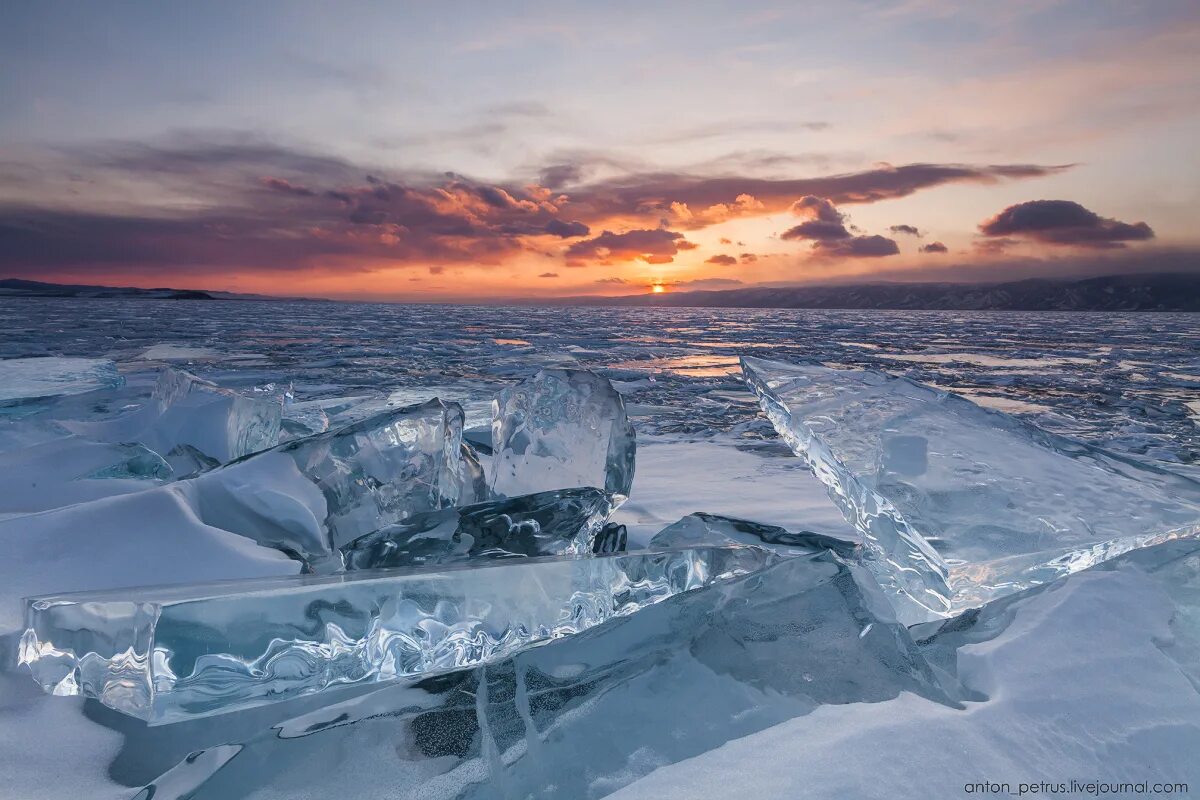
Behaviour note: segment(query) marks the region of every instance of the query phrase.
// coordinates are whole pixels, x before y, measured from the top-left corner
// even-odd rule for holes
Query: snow
[[[967,686],[989,697],[958,711],[906,694],[886,703],[820,707],[813,713],[732,742],[703,755],[662,768],[610,796],[615,800],[697,800],[728,797],[728,787],[736,783],[740,795],[761,800],[805,798],[919,798],[964,796],[965,784],[982,781],[1020,783],[1080,780],[1183,782],[1200,785],[1200,696],[1158,643],[1169,640],[1173,605],[1151,578],[1129,567],[1121,570],[1083,572],[1018,603],[1014,621],[994,640],[964,646],[958,653],[959,676]]]

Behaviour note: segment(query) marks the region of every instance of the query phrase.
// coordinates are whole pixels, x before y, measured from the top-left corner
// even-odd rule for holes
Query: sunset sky
[[[0,277],[394,300],[507,298],[866,280],[999,280],[1043,276],[1200,269],[1200,4],[1193,0],[942,2],[846,2],[829,3],[133,3],[7,3],[0,26]]]

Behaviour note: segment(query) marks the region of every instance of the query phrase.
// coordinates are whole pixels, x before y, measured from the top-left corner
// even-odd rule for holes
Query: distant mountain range
[[[561,298],[503,300],[504,304],[627,306],[646,307],[708,307],[917,310],[1152,311],[1200,312],[1200,273],[1163,273],[1107,276],[1083,279],[1035,279],[989,284],[931,283],[878,283],[783,287],[755,287],[715,291],[672,292],[621,296],[584,296]],[[188,300],[256,300],[273,301],[306,299],[212,291],[161,288],[147,289],[90,285],[68,285],[18,279],[0,279],[0,297],[118,298]]]
[[[789,287],[760,287],[715,291],[673,292],[615,297],[571,297],[547,302],[580,305],[669,307],[731,307],[768,308],[936,310],[1040,310],[1077,311],[1200,311],[1200,273],[1170,273],[1108,276],[1075,280],[1037,279],[988,284],[924,283],[877,283],[845,285]]]
[[[112,287],[96,285],[61,284],[19,279],[0,279],[0,297],[49,297],[156,299],[187,300],[277,300],[300,299],[216,291],[163,288],[146,289],[130,287]]]

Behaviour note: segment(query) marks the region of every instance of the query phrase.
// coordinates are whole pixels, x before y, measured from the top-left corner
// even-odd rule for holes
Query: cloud
[[[631,174],[578,187],[568,194],[563,205],[576,218],[588,223],[609,218],[657,220],[674,209],[686,207],[700,223],[709,224],[696,210],[723,206],[737,213],[771,214],[789,208],[799,199],[810,196],[835,204],[868,203],[908,196],[920,190],[955,183],[995,184],[1002,181],[1048,176],[1064,171],[1071,166],[1012,165],[911,164],[900,166],[885,165],[861,172],[802,179],[769,179],[733,176],[712,177],[670,172]],[[742,196],[753,199],[753,206],[738,201]]]
[[[758,260],[758,256],[753,253],[742,253],[740,257],[742,263],[753,263]]]
[[[680,250],[694,249],[695,245],[685,240],[683,233],[661,229],[635,229],[620,234],[605,230],[598,236],[572,244],[566,251],[567,259],[577,261],[599,261],[603,262],[640,260],[653,264],[670,263]]]
[[[1154,232],[1146,222],[1128,223],[1109,218],[1104,218],[1073,201],[1059,200],[1034,200],[1010,206],[978,226],[982,234],[990,238],[1008,237],[1029,239],[1043,243],[1057,245],[1072,245],[1096,248],[1117,248],[1125,246],[1125,242],[1149,240],[1154,237]]]
[[[855,235],[851,230],[846,217],[830,199],[810,195],[801,198],[792,204],[791,211],[798,216],[807,217],[806,221],[790,228],[781,234],[780,238],[787,241],[800,240],[812,241],[812,248],[819,257],[881,257],[899,254],[899,248],[894,240],[878,235]]]
[[[842,221],[832,222],[818,219],[814,219],[799,224],[790,228],[781,234],[780,238],[787,241],[798,240],[833,241],[850,238],[852,235]]]
[[[619,277],[609,277],[595,280],[594,283],[599,284],[624,284],[627,282],[625,280]]]
[[[834,257],[849,257],[853,258],[884,257],[899,254],[898,244],[894,240],[878,235],[869,235],[867,236],[855,236],[851,238],[831,241],[820,241],[814,242],[814,248],[820,255]]]
[[[569,222],[565,222],[559,219],[552,219],[546,223],[545,228],[546,233],[562,238],[569,238],[582,236],[586,236],[590,231],[587,225],[575,221]]]
[[[905,224],[891,225],[889,229],[893,234],[905,234],[920,238],[923,235],[917,227]]]
[[[781,238],[786,241],[799,240],[832,241],[851,238],[853,234],[846,228],[846,218],[829,199],[809,195],[799,199],[792,204],[790,209],[793,214],[806,218],[806,221],[796,225],[781,234]]]
[[[704,262],[707,263],[716,265],[731,266],[736,265],[738,262],[737,258],[724,254],[718,254],[709,258]]]
[[[948,252],[948,247],[941,242],[936,241],[921,246],[918,252],[936,254],[944,254]]]
[[[556,278],[560,276],[556,273],[550,272],[546,272],[538,275],[539,278]]]
[[[304,186],[292,183],[285,179],[266,176],[261,179],[262,184],[269,189],[287,194],[305,197],[314,197],[317,193],[313,190]]]
[[[912,164],[830,176],[788,180],[666,172],[629,171],[629,164],[602,154],[567,154],[542,171],[539,182],[479,180],[452,172],[391,172],[245,134],[207,131],[176,134],[151,142],[102,142],[47,150],[23,169],[19,192],[0,193],[0,271],[32,277],[117,271],[174,278],[255,270],[330,269],[364,271],[388,267],[456,264],[495,265],[526,253],[565,254],[567,267],[603,261],[670,262],[678,253],[695,247],[683,233],[734,218],[780,212],[809,197],[819,202],[811,209],[799,204],[805,218],[788,237],[825,241],[854,239],[834,205],[900,197],[928,187],[958,182],[990,183],[1055,173],[1065,167]],[[536,117],[541,109],[533,104],[503,109],[505,115]],[[588,181],[599,170],[620,176]],[[12,165],[0,163],[0,174],[13,170]],[[826,227],[800,227],[823,221]]]
[[[830,199],[809,195],[796,200],[790,207],[793,214],[813,220],[834,223],[841,223],[844,219],[843,214],[838,211]]]

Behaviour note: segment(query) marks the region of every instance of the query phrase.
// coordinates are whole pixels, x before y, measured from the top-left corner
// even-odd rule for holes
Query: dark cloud
[[[740,257],[742,263],[752,263],[758,261],[758,256],[753,253],[742,253]]]
[[[807,217],[806,221],[792,227],[781,234],[781,238],[788,241],[797,240],[832,241],[851,238],[852,234],[846,227],[846,218],[829,199],[809,195],[796,200],[791,206],[791,211],[798,216]]]
[[[1073,201],[1057,200],[1036,200],[1010,206],[979,226],[981,233],[990,238],[1003,237],[1027,238],[1044,243],[1062,245],[1074,245],[1098,248],[1125,247],[1125,242],[1148,240],[1154,238],[1154,231],[1144,222],[1128,223],[1109,218],[1104,218]]]
[[[891,225],[889,229],[893,234],[902,234],[909,235],[920,238],[923,235],[917,227],[915,226],[905,224]]]
[[[548,166],[541,170],[539,178],[541,185],[551,189],[558,189],[564,186],[578,182],[583,177],[583,170],[581,166],[573,164],[560,164]]]
[[[856,258],[883,257],[899,254],[898,244],[894,240],[878,235],[869,235],[867,236],[857,236],[847,239],[831,241],[820,241],[814,242],[814,249],[823,256]]]
[[[694,249],[695,245],[685,240],[682,233],[661,229],[640,229],[619,233],[605,230],[598,236],[572,244],[565,253],[569,260],[627,261],[636,259],[651,263],[669,263],[680,250]]]
[[[948,247],[941,242],[936,241],[920,246],[919,251],[923,253],[940,254],[944,254],[948,252]]]
[[[705,263],[727,266],[736,265],[738,262],[736,258],[732,256],[724,254],[719,254],[711,257],[706,260]]]
[[[623,279],[618,277],[607,277],[609,278],[598,279],[594,282],[597,284],[624,284],[627,282]]]
[[[559,277],[558,273],[550,272],[547,272],[539,274],[538,278],[555,278]]]
[[[590,231],[588,226],[576,221],[566,222],[556,218],[546,223],[545,228],[546,233],[562,238],[569,238],[582,236],[586,236]]]
[[[838,211],[833,202],[829,199],[815,196],[807,195],[795,201],[791,206],[791,211],[798,216],[806,217],[813,220],[841,224],[844,220],[844,215]]]
[[[897,167],[888,165],[856,173],[793,180],[725,176],[709,177],[677,173],[653,173],[629,175],[583,186],[568,194],[565,207],[584,222],[618,216],[657,220],[682,208],[691,211],[691,219],[682,219],[679,224],[688,227],[702,227],[712,222],[712,217],[704,214],[707,209],[740,206],[748,213],[762,214],[785,210],[799,198],[813,196],[837,204],[867,203],[907,196],[922,189],[954,183],[989,183],[1050,175],[1070,168],[1065,166],[1011,165],[973,166],[969,165],[911,164]],[[738,203],[743,196],[753,202]]]
[[[842,221],[833,222],[819,219],[814,219],[796,225],[782,233],[779,237],[784,240],[800,240],[833,241],[849,238],[853,236]]]

